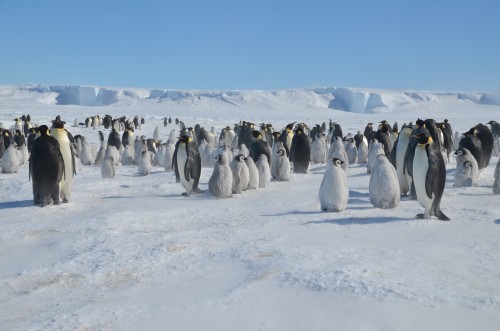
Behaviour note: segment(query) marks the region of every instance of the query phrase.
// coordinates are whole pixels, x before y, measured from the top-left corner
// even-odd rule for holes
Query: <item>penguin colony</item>
[[[199,187],[202,168],[213,168],[208,184],[208,191],[216,198],[228,198],[248,190],[267,188],[272,181],[292,181],[295,174],[307,174],[311,163],[325,164],[325,170],[319,190],[320,210],[328,212],[339,212],[347,208],[349,196],[347,174],[350,164],[365,164],[370,175],[369,190],[370,200],[376,208],[396,208],[402,196],[419,202],[424,212],[415,217],[449,220],[440,207],[446,180],[446,163],[450,162],[450,155],[456,155],[456,168],[454,172],[454,187],[476,186],[482,170],[490,164],[491,157],[500,157],[500,124],[493,120],[484,125],[480,123],[463,133],[453,132],[448,120],[439,123],[432,119],[417,119],[414,123],[403,123],[400,132],[398,123],[391,125],[385,120],[375,125],[369,122],[361,133],[343,135],[341,124],[333,122],[317,124],[311,129],[307,124],[292,122],[276,132],[271,124],[261,123],[258,128],[253,123],[242,121],[232,127],[227,125],[218,134],[213,126],[209,132],[198,124],[189,128],[179,118],[174,119],[178,129],[172,127],[166,141],[162,141],[159,126],[155,128],[152,139],[136,133],[146,121],[143,117],[130,119],[123,117],[113,119],[110,115],[89,117],[82,123],[75,119],[72,126],[92,128],[98,132],[100,145],[94,147],[83,135],[72,137],[65,122],[58,115],[50,125],[33,125],[29,114],[15,119],[10,129],[0,128],[0,163],[2,173],[15,173],[25,163],[29,163],[29,172],[33,187],[33,200],[35,205],[43,206],[71,201],[73,180],[76,173],[76,161],[85,166],[100,166],[102,178],[114,178],[121,165],[137,165],[139,175],[150,175],[153,166],[163,167],[166,172],[175,172],[176,181],[184,187],[186,197],[205,193]],[[493,181],[493,194],[500,194],[500,161],[496,166]],[[173,121],[170,116],[162,119],[163,127],[171,126]],[[106,129],[109,133],[106,140],[104,134]]]

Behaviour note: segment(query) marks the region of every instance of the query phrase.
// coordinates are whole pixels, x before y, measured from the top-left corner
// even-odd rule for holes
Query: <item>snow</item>
[[[365,165],[351,164],[347,171],[349,198],[347,209],[338,213],[320,212],[318,193],[325,168],[324,164],[312,164],[308,174],[292,174],[290,182],[271,182],[267,187],[243,192],[228,199],[216,199],[207,191],[212,169],[203,168],[199,186],[207,193],[186,198],[180,195],[185,190],[163,166],[153,166],[150,176],[139,175],[137,166],[117,166],[114,179],[102,179],[99,166],[84,166],[78,161],[71,202],[43,208],[32,206],[32,183],[28,181],[28,166],[24,163],[16,174],[0,174],[0,325],[2,330],[30,329],[181,330],[330,330],[498,330],[500,326],[500,240],[500,196],[492,194],[493,174],[499,157],[493,157],[489,166],[480,173],[477,187],[454,188],[455,157],[452,153],[441,208],[452,222],[415,219],[415,214],[424,212],[417,202],[402,198],[398,207],[387,210],[374,208],[370,202],[368,188],[370,178]],[[97,131],[84,127],[73,128],[69,123],[95,114],[127,117],[144,116],[146,123],[134,134],[150,137],[166,116],[180,119],[190,126],[198,123],[208,129],[214,126],[217,132],[242,120],[271,123],[278,129],[293,121],[303,121],[311,126],[331,119],[341,124],[345,134],[362,131],[367,122],[377,123],[384,119],[401,124],[421,118],[449,119],[454,131],[462,132],[480,122],[499,121],[500,105],[475,103],[484,93],[475,98],[460,98],[454,93],[415,92],[421,99],[406,95],[404,91],[377,91],[387,108],[383,114],[346,111],[328,108],[334,88],[317,93],[312,90],[211,92],[165,91],[172,98],[150,99],[148,90],[117,89],[116,100],[104,106],[61,105],[45,102],[54,89],[29,90],[26,86],[0,86],[0,121],[5,129],[11,126],[14,118],[29,112],[34,124],[48,124],[59,113],[73,135],[82,134],[93,145],[100,146]],[[165,141],[171,129],[177,127],[172,124],[161,130]],[[107,140],[109,131],[101,128]]]

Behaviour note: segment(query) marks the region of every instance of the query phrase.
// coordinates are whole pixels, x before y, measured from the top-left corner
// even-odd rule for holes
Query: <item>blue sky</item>
[[[456,1],[425,0],[405,1],[310,0],[304,1],[249,0],[217,1],[90,0],[84,1],[60,0],[0,0],[0,84],[91,85],[117,87],[226,90],[253,89],[269,90],[328,86],[449,91],[500,91],[500,0]]]

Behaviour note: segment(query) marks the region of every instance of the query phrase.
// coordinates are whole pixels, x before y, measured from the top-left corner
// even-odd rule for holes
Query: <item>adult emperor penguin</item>
[[[33,182],[33,200],[35,205],[43,206],[52,203],[56,205],[59,204],[60,189],[59,184],[64,174],[64,162],[58,141],[49,135],[49,129],[45,124],[39,127],[40,136],[34,142],[29,164],[29,172]]]
[[[294,133],[291,146],[290,153],[290,160],[293,164],[293,173],[306,173],[308,172],[311,155],[310,145],[308,136],[304,133],[304,129],[302,125],[298,125]]]
[[[384,154],[379,154],[377,157],[372,169],[369,186],[369,194],[371,202],[375,207],[385,209],[397,207],[400,201],[400,188],[397,175],[396,170]]]
[[[460,140],[459,145],[459,149],[464,148],[468,149],[472,155],[473,155],[477,162],[478,166],[480,170],[484,168],[483,157],[483,149],[482,142],[477,135],[477,130],[472,127],[469,131],[464,133],[464,137]]]
[[[69,133],[64,129],[64,122],[59,119],[54,120],[52,125],[51,136],[57,139],[64,162],[64,175],[60,182],[60,195],[62,202],[66,203],[70,200],[72,191],[73,178],[76,173],[75,158],[74,153],[70,145]]]
[[[482,145],[483,165],[484,168],[488,166],[490,162],[491,157],[494,145],[494,138],[492,133],[490,129],[485,125],[480,123],[473,127],[476,135],[480,140]]]
[[[102,132],[100,131],[98,131],[100,141],[100,145],[99,150],[94,161],[95,166],[96,165],[100,165],[104,159],[106,149],[106,145],[104,141],[104,136]]]
[[[342,169],[341,165],[343,161],[335,157],[333,159],[329,160],[321,183],[319,191],[320,207],[322,211],[329,212],[339,212],[345,209],[348,201],[349,193],[346,176],[346,172]]]
[[[232,191],[233,175],[226,154],[220,154],[215,157],[216,161],[214,166],[214,170],[209,180],[208,186],[210,192],[217,198],[230,198],[232,195]]]
[[[182,134],[176,144],[173,157],[173,164],[177,175],[178,173],[181,185],[187,190],[182,195],[189,197],[193,193],[198,195],[204,192],[198,188],[199,181],[201,174],[201,157],[198,150],[198,147],[191,137],[186,134]]]
[[[446,166],[440,149],[433,145],[433,141],[429,133],[424,132],[416,135],[418,144],[415,149],[415,153],[413,161],[413,180],[418,200],[421,206],[425,208],[425,212],[416,216],[421,219],[423,218],[428,219],[434,216],[441,220],[451,220],[440,210],[440,204],[445,185],[446,177]]]
[[[454,187],[469,187],[478,185],[477,184],[478,172],[477,163],[475,167],[474,167],[472,162],[466,160],[458,164],[455,171],[455,182]]]
[[[262,154],[266,156],[270,166],[271,162],[271,154],[272,152],[270,146],[262,139],[262,135],[260,131],[254,130],[252,133],[254,139],[252,141],[250,147],[250,154],[249,154],[254,160],[258,160]]]
[[[410,139],[411,133],[413,129],[411,126],[407,126],[405,122],[402,127],[397,139],[394,144],[393,149],[391,153],[391,162],[396,169],[399,186],[401,195],[407,195],[410,189],[411,178],[408,174],[407,170],[404,166],[404,162],[406,153]]]

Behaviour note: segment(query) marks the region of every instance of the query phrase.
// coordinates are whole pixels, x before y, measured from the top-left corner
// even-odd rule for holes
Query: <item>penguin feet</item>
[[[416,219],[425,219],[425,214],[417,214],[416,217]]]
[[[185,192],[184,191],[181,195],[185,197],[190,197],[190,194],[189,194]]]
[[[193,193],[198,194],[203,194],[206,192],[198,188],[194,188],[193,191]]]
[[[63,198],[62,201],[63,203],[67,203],[70,201],[66,198]]]

